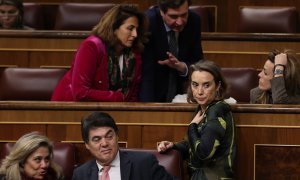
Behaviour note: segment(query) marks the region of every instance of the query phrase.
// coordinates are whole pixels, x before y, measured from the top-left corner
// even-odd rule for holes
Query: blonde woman
[[[26,179],[39,180],[59,180],[63,179],[62,168],[52,161],[53,157],[53,147],[48,138],[42,135],[37,132],[32,132],[22,136],[15,144],[10,152],[1,163],[0,172],[0,180],[22,180]]]

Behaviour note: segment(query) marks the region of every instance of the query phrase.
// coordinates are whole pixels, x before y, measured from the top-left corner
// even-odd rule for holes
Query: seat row
[[[83,154],[78,154],[78,150],[77,149],[72,143],[60,142],[54,142],[53,145],[54,161],[62,167],[65,177],[66,180],[71,180],[74,168],[75,168],[79,165],[78,162],[77,157],[82,155]],[[170,151],[166,152],[168,153],[162,154],[158,153],[157,150],[153,149],[139,149],[137,148],[133,149],[128,149],[124,148],[121,150],[128,151],[133,151],[146,152],[154,154],[158,160],[160,165],[164,166],[167,171],[174,176],[179,177],[180,177],[182,180],[184,176],[183,171],[183,164],[181,156],[179,152],[174,150]],[[0,152],[0,160],[2,160],[9,153],[12,148],[14,144],[14,142],[8,142],[6,143],[1,143]]]
[[[24,3],[24,24],[35,29],[40,30],[84,30],[88,31],[92,29],[99,21],[106,11],[113,7],[115,5],[112,3],[69,3],[53,4],[31,3]],[[215,18],[216,14],[214,14],[216,11],[214,6],[200,6],[196,5],[191,7],[191,9],[201,16],[202,22],[202,32],[210,32],[215,31],[216,25]]]
[[[0,69],[0,100],[50,100],[53,91],[56,85],[61,78],[69,69],[57,68],[28,68],[4,67]],[[257,70],[253,68],[221,68],[225,78],[229,85],[229,96],[234,98],[239,103],[246,103],[250,102],[250,90],[258,85],[258,81]]]
[[[92,29],[93,26],[97,24],[100,19],[108,9],[109,9],[115,5],[112,3],[64,3],[58,4],[28,3],[24,3],[24,24],[38,30],[84,30],[88,31]],[[300,31],[299,14],[296,7],[277,7],[255,6],[241,6],[239,9],[238,19],[239,19],[237,32],[257,33],[296,33]],[[189,7],[201,17],[201,25],[202,32],[217,32],[217,7],[208,5],[193,5]]]

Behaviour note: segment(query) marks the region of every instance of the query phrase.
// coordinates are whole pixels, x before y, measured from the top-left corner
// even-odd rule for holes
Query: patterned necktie
[[[168,32],[169,36],[169,51],[176,57],[178,57],[178,44],[176,38],[175,32],[171,30],[171,31]]]
[[[170,67],[169,73],[168,88],[166,100],[167,102],[171,102],[173,98],[174,98],[177,93],[177,78],[178,74],[176,70],[171,68]],[[171,31],[168,32],[169,40],[169,51],[176,57],[178,57],[178,46],[175,34],[175,32],[171,30]]]
[[[102,170],[102,174],[100,179],[98,180],[110,180],[109,173],[108,173],[110,169],[111,166],[103,166]]]

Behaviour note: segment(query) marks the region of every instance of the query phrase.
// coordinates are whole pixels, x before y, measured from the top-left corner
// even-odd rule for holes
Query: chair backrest
[[[201,31],[204,32],[215,32],[217,28],[217,19],[216,21],[217,15],[217,8],[216,6],[202,5],[193,5],[189,7],[189,8],[200,16],[201,20]]]
[[[238,30],[239,32],[256,33],[296,33],[298,29],[299,19],[298,10],[294,7],[267,7],[253,6],[249,7],[240,7],[239,12],[239,21]]]
[[[104,13],[110,9],[114,6],[114,4],[108,3],[64,3],[59,6],[56,18],[54,29],[57,30],[86,30],[90,31],[94,26],[98,24],[99,21],[104,14]]]
[[[139,148],[133,149],[125,149],[124,147],[123,151],[128,151],[143,152],[150,153],[156,156],[157,159],[160,165],[164,167],[170,174],[178,178],[182,179],[184,178],[183,163],[181,156],[179,152],[175,150],[171,150],[167,152],[162,154],[157,152],[157,150],[153,149],[137,149]]]
[[[63,68],[59,69],[33,68],[22,68],[8,67],[6,68],[0,68],[0,100],[51,100],[52,93],[58,82],[61,78],[68,70]]]
[[[73,171],[77,164],[76,157],[76,151],[75,146],[71,143],[66,143],[56,142],[54,143],[53,144],[54,162],[55,162],[63,168],[63,172],[65,177],[65,179],[72,179],[72,177]],[[9,142],[2,144],[2,146],[0,154],[0,160],[4,159],[6,155],[8,155],[15,143],[13,142]]]
[[[250,90],[253,88],[257,87],[258,83],[258,71],[254,68],[221,68],[224,76],[229,86],[228,90],[229,92],[230,97],[232,97],[239,103],[249,103],[250,101]]]
[[[25,2],[27,3],[23,3],[24,7],[24,17],[23,22],[24,20],[24,25],[28,26],[35,29],[44,29],[44,17],[43,10],[41,5],[37,3],[31,3]]]

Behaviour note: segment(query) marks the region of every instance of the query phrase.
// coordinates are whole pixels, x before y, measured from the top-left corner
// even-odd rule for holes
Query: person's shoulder
[[[89,169],[94,166],[95,167],[97,167],[96,160],[94,159],[92,160],[91,160],[75,168],[74,172],[78,172],[87,170],[88,169]]]
[[[143,151],[133,151],[121,150],[121,153],[124,153],[122,154],[128,157],[126,158],[129,158],[131,160],[142,160],[155,157],[152,153]]]
[[[196,21],[200,22],[200,16],[192,10],[189,10],[189,20]]]
[[[222,100],[221,101],[217,101],[211,104],[209,108],[208,107],[208,112],[206,112],[210,115],[214,115],[219,116],[219,115],[226,114],[231,111],[231,108],[229,104]]]
[[[146,10],[145,14],[148,18],[150,21],[156,19],[157,16],[160,15],[159,12],[159,7],[157,6],[152,6],[154,7],[150,7],[150,8]]]
[[[91,35],[87,37],[81,44],[81,46],[89,46],[95,49],[99,49],[101,51],[106,51],[106,47],[105,49],[106,46],[104,41],[99,37],[95,35]]]
[[[83,41],[86,42],[100,43],[104,43],[104,41],[99,37],[95,35],[90,35]]]
[[[261,88],[260,90],[259,87],[256,87],[250,90],[250,98],[257,98],[255,97],[259,95],[257,94],[261,94],[262,92]]]

